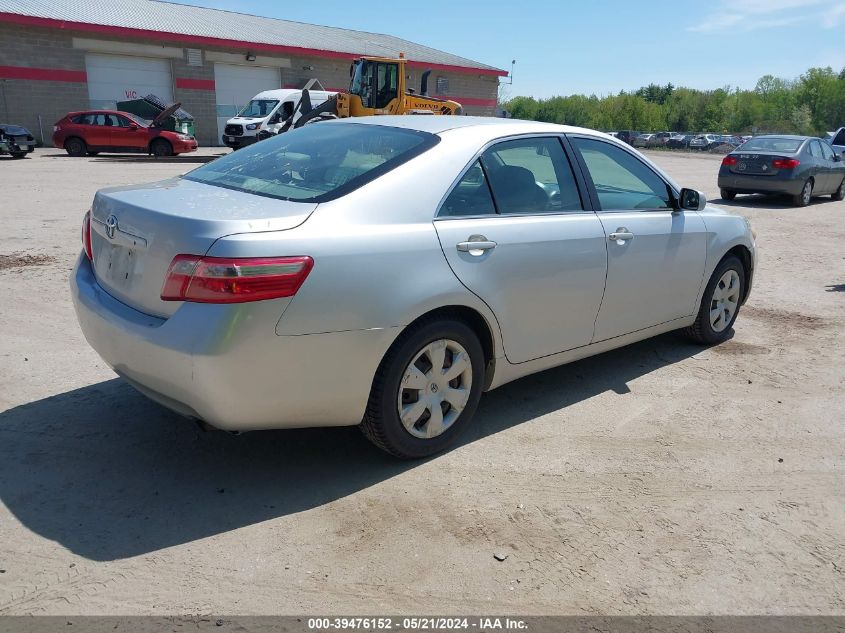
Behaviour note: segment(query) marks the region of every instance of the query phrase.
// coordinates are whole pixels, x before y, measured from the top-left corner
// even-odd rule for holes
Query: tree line
[[[845,68],[837,74],[831,67],[810,69],[796,79],[784,79],[769,75],[761,77],[752,91],[728,86],[714,90],[706,90],[651,84],[632,92],[621,91],[617,94],[603,97],[581,95],[557,96],[546,99],[518,96],[500,104],[515,118],[536,120],[603,130],[677,131],[743,134],[788,133],[825,136],[826,132],[845,126]]]

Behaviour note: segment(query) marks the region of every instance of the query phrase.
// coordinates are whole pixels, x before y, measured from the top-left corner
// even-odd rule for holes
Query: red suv
[[[55,147],[66,150],[70,156],[96,155],[100,152],[133,152],[148,153],[157,156],[168,156],[197,150],[197,142],[193,136],[161,129],[160,124],[178,108],[180,104],[175,104],[163,110],[152,122],[147,122],[129,113],[109,110],[97,110],[69,113],[54,125],[53,142]]]

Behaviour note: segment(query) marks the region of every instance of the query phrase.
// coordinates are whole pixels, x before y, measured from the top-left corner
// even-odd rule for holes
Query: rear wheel
[[[720,188],[720,195],[722,199],[730,201],[735,199],[736,195],[737,195],[735,191],[724,188]]]
[[[732,326],[738,315],[745,284],[745,271],[742,262],[736,256],[728,255],[715,269],[705,290],[696,320],[685,332],[694,340],[702,344],[711,345],[722,342],[729,337]]]
[[[397,340],[383,360],[375,376],[365,415],[361,425],[362,431],[377,446],[395,456],[406,459],[422,458],[441,451],[453,443],[469,423],[478,405],[484,380],[484,357],[481,345],[473,330],[458,320],[436,320],[421,325]]]
[[[831,196],[833,200],[840,201],[845,200],[845,177],[840,184],[838,188]]]
[[[96,156],[101,152],[97,151],[90,151],[91,150],[87,151],[87,153],[88,156]]]
[[[151,144],[150,149],[152,154],[157,157],[167,157],[173,155],[173,149],[171,144],[166,139],[155,139]]]
[[[71,156],[78,157],[84,156],[87,151],[87,147],[85,143],[81,138],[73,137],[66,140],[64,144],[65,151]]]
[[[17,159],[25,158],[26,152],[20,152],[16,151],[14,152],[10,152],[12,158]]]
[[[793,205],[800,207],[805,207],[809,205],[812,198],[813,184],[812,180],[808,179],[804,184],[801,190],[801,192],[793,197]]]

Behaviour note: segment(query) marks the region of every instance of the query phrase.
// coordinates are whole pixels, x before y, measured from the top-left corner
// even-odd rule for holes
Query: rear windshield
[[[293,201],[322,202],[339,197],[369,182],[436,145],[440,138],[428,133],[399,128],[341,122],[322,122],[305,126],[254,144],[218,159],[187,174],[185,179],[264,196]]]
[[[745,151],[767,151],[786,152],[795,153],[803,142],[801,139],[793,139],[777,137],[762,137],[751,139],[739,147],[738,150]]]

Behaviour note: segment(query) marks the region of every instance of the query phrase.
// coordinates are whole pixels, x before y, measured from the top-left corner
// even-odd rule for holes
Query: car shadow
[[[834,285],[825,286],[827,292],[845,292],[845,284],[832,284]]]
[[[733,200],[728,200],[721,198],[715,198],[709,201],[719,206],[745,208],[749,207],[782,208],[790,208],[799,209],[802,207],[797,207],[788,196],[760,194],[740,194]],[[818,204],[823,204],[830,201],[830,197],[814,197],[808,206],[814,206]]]
[[[104,561],[140,555],[316,507],[364,489],[425,463],[395,460],[371,445],[355,427],[254,432],[236,436],[219,431],[201,432],[196,425],[150,401],[118,378],[18,406],[0,413],[0,500],[26,528],[88,559]],[[522,379],[484,395],[472,426],[462,437],[459,447],[609,391],[624,394],[630,381],[702,351],[675,332]]]

